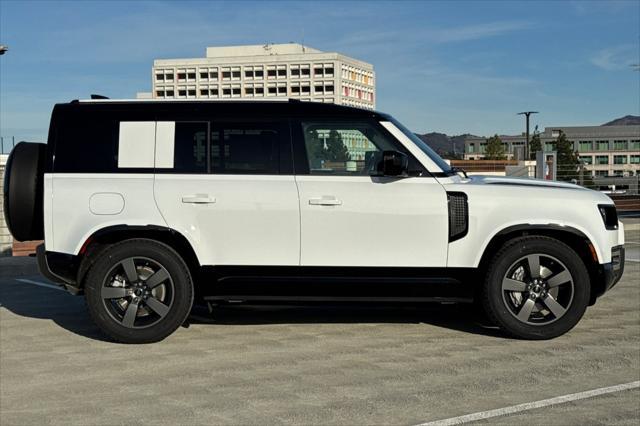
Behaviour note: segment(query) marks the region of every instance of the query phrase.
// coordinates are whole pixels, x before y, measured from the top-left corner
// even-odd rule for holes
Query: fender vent
[[[455,241],[464,237],[468,231],[468,209],[467,194],[460,192],[447,192],[448,202],[449,226],[449,242]]]

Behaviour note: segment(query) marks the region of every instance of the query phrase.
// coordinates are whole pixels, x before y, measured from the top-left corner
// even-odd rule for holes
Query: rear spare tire
[[[46,145],[38,143],[19,142],[14,148],[8,158],[5,170],[3,192],[4,214],[8,229],[16,240],[22,241],[31,240],[40,240],[44,238],[43,204],[43,184],[46,156]]]

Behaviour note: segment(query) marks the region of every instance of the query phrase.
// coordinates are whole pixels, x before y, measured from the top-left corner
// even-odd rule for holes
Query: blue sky
[[[357,2],[164,2],[86,1],[58,2],[14,1],[0,0],[0,43],[10,46],[10,51],[0,58],[0,134],[20,140],[45,140],[52,104],[99,93],[115,98],[131,98],[139,91],[150,91],[153,58],[203,57],[206,46],[298,41],[325,51],[337,51],[374,64],[377,75],[377,109],[391,113],[417,133],[436,131],[452,134],[511,134],[523,131],[523,119],[514,113],[524,110],[540,110],[533,123],[543,126],[600,124],[626,114],[640,115],[640,74],[629,65],[640,62],[640,1],[598,1],[402,2],[365,1]]]

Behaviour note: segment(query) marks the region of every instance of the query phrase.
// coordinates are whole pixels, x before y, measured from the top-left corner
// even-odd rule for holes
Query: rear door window
[[[218,174],[280,174],[280,156],[281,146],[285,147],[289,146],[289,128],[287,122],[235,122],[231,123],[216,122],[212,123],[210,153],[211,173]]]

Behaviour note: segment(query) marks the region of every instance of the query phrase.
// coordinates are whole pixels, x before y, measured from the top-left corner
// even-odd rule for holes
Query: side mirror
[[[382,156],[382,160],[378,164],[377,170],[380,176],[408,176],[408,156],[398,151],[383,151]]]

